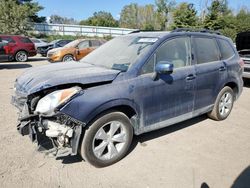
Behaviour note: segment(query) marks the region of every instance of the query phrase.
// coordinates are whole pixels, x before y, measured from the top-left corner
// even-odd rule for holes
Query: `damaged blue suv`
[[[217,33],[209,31],[196,31],[180,29],[172,32],[136,32],[116,38],[108,42],[78,62],[69,62],[38,67],[29,69],[16,79],[15,86],[15,94],[12,98],[12,103],[20,110],[17,129],[23,135],[29,135],[32,140],[42,146],[50,143],[52,148],[48,151],[58,157],[63,156],[80,154],[87,161],[98,168],[110,165],[118,161],[125,156],[130,146],[133,136],[169,126],[182,121],[204,114],[215,120],[223,120],[227,118],[232,110],[234,101],[239,97],[242,91],[243,83],[242,78],[243,64],[231,40]]]

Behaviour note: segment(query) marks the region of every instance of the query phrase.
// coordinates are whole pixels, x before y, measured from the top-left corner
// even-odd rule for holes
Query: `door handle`
[[[225,71],[227,69],[225,68],[227,67],[223,66],[219,68],[219,71]]]
[[[186,77],[186,81],[190,81],[195,79],[197,77],[195,75],[191,74]]]

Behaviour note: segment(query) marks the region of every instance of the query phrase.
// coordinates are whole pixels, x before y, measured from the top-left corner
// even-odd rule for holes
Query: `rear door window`
[[[217,43],[215,40],[216,39],[210,38],[198,37],[194,37],[193,42],[194,40],[194,45],[196,50],[196,54],[197,64],[201,64],[211,62],[219,61],[220,59],[220,55]]]
[[[26,43],[33,43],[30,39],[25,37],[21,37],[20,40],[21,42]]]
[[[221,56],[222,60],[225,60],[230,58],[234,56],[235,54],[235,53],[232,47],[228,41],[222,39],[218,39],[219,44],[220,46]]]

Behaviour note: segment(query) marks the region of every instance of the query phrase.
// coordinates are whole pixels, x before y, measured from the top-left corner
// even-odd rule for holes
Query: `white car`
[[[34,44],[36,49],[39,47],[47,46],[49,44],[45,41],[40,39],[34,38],[30,38],[30,39]]]
[[[245,63],[244,67],[243,78],[245,78],[250,79],[250,32],[241,32],[243,33],[238,33],[236,39],[236,46],[238,51],[241,58],[244,62]]]

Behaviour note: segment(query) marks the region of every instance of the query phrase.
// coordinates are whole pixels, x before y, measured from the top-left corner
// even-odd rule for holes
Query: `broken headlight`
[[[47,114],[53,111],[54,111],[55,108],[63,104],[69,100],[74,96],[81,91],[81,88],[77,87],[72,87],[72,88],[60,90],[53,92],[47,95],[38,101],[38,103],[36,107],[35,113]]]

